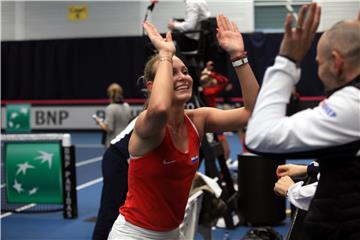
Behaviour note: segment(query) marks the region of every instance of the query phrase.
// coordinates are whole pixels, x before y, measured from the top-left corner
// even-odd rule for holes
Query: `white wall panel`
[[[337,22],[338,22],[344,19],[350,18],[355,19],[357,16],[358,12],[360,9],[360,0],[341,0],[343,1],[335,0],[317,0],[322,9],[321,10],[322,12],[321,19],[318,32],[319,31],[325,31],[328,29]]]
[[[254,32],[254,0],[238,0],[236,1],[209,1],[209,6],[212,12],[212,15],[215,16],[220,13],[222,13],[230,17],[231,20],[237,23],[241,32]]]
[[[126,36],[137,35],[141,32],[140,27],[140,2],[26,2],[26,35],[28,39],[59,38],[93,37],[112,36]],[[67,17],[69,7],[75,5],[85,5],[88,9],[88,19],[79,21],[70,21]]]
[[[76,38],[122,36],[138,36],[142,34],[142,30],[141,26],[150,1],[80,1],[76,2],[68,1],[39,1],[35,2],[31,1],[19,2],[3,2],[2,18],[3,24],[2,23],[3,40],[43,39]],[[240,29],[244,32],[249,32],[254,30],[254,21],[253,0],[222,1],[216,0],[209,0],[209,7],[213,17],[221,12],[227,15],[239,25]],[[167,31],[167,23],[170,18],[183,18],[185,10],[183,1],[178,0],[168,1],[161,1],[161,0],[155,7],[153,12],[149,14],[148,19],[158,27],[161,32]],[[68,20],[68,8],[75,5],[85,5],[88,9],[88,19],[79,21],[72,21]]]
[[[67,38],[77,38],[123,36],[138,36],[142,34],[141,22],[143,22],[147,7],[150,3],[150,0],[134,1],[38,1],[37,2],[31,1],[20,2],[8,1],[2,2],[1,17],[1,26],[2,40],[56,39]],[[262,11],[262,16],[255,16],[254,5],[258,7],[274,5],[283,5],[285,1],[255,0],[208,0],[210,10],[213,17],[220,13],[224,13],[237,23],[242,32],[253,32],[255,28],[255,17],[260,17],[265,19],[270,24],[264,27],[269,29],[278,27],[282,24],[275,24],[277,19],[270,12],[267,19]],[[322,7],[322,17],[319,30],[322,31],[327,29],[336,22],[344,18],[355,17],[360,6],[360,0],[317,0]],[[160,0],[155,7],[153,12],[149,14],[149,19],[158,27],[161,32],[167,31],[167,23],[170,18],[181,18],[184,16],[185,8],[182,0]],[[88,9],[88,19],[80,21],[69,21],[67,16],[69,7],[75,5],[86,5]],[[293,3],[302,3],[307,1],[294,0]]]
[[[15,2],[1,2],[1,39],[7,40],[10,39],[14,39],[15,37]]]

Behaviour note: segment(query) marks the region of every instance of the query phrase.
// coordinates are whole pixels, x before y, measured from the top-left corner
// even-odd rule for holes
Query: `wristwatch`
[[[248,58],[246,57],[244,57],[242,58],[232,62],[233,67],[239,67],[248,63]]]

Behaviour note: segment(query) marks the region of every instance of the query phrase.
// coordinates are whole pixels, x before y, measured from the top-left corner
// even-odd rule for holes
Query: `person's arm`
[[[303,186],[304,182],[300,181],[296,183],[288,176],[283,176],[285,177],[282,177],[275,183],[274,188],[274,192],[279,196],[287,196],[290,202],[295,206],[303,210],[308,210],[311,202],[315,194],[318,182],[317,182]]]
[[[307,175],[312,176],[317,175],[319,172],[319,163],[315,161],[313,161],[308,165],[288,164],[279,165],[277,168],[276,173],[277,176],[279,177],[288,176],[292,177],[295,176],[299,176],[307,174]]]
[[[204,116],[205,122],[204,126],[206,132],[230,131],[242,127],[246,125],[254,106],[259,87],[255,77],[251,69],[250,65],[247,63],[241,66],[235,67],[235,69],[241,88],[244,101],[244,107],[228,110],[224,110],[212,108],[202,108],[197,111]],[[236,24],[223,15],[219,15],[217,18],[218,31],[217,38],[221,47],[229,54],[230,58],[234,58],[245,55],[244,43],[240,32]]]
[[[296,176],[305,175],[307,172],[308,166],[304,165],[287,164],[283,164],[278,166],[276,171],[276,175],[279,177],[288,176],[293,177],[291,176]]]
[[[114,125],[114,114],[112,111],[110,106],[107,106],[106,110],[105,108],[105,120],[101,118],[100,118],[95,115],[95,120],[97,124],[98,124],[101,129],[107,133],[111,133],[113,130],[112,126]]]
[[[286,28],[285,36],[281,45],[280,54],[283,55],[276,58],[274,66],[270,67],[265,74],[263,84],[258,97],[254,111],[248,125],[248,129],[245,140],[248,149],[260,153],[280,153],[301,152],[339,145],[358,140],[360,127],[358,123],[355,119],[360,119],[360,114],[358,109],[359,103],[358,93],[356,93],[356,89],[346,88],[333,94],[330,98],[325,100],[317,107],[313,109],[309,109],[296,113],[290,117],[286,117],[286,107],[293,87],[300,78],[300,70],[295,63],[299,64],[309,48],[319,23],[320,14],[320,10],[314,2],[309,9],[307,15],[308,17],[304,24],[304,19],[307,8],[303,7],[300,12],[298,25],[303,28],[291,29],[291,18],[288,17],[285,24]]]
[[[115,119],[115,115],[113,105],[109,105],[106,109],[105,112],[105,119],[102,123],[102,125],[100,125],[103,129],[104,130],[108,133],[110,133],[114,131]]]
[[[160,56],[157,67],[155,78],[153,82],[148,82],[151,93],[148,103],[147,109],[140,114],[136,122],[134,132],[139,138],[144,139],[154,137],[158,140],[162,137],[168,118],[168,114],[171,104],[173,92],[173,83],[172,78],[173,73],[172,58],[175,52],[175,48],[170,31],[166,35],[166,39],[163,38],[152,24],[145,22],[144,27],[152,43],[158,51]]]
[[[217,38],[221,47],[228,53],[231,60],[237,59],[242,56],[246,56],[245,46],[244,45],[242,36],[236,24],[230,21],[227,17],[223,15],[219,15],[217,18],[218,29]],[[247,63],[240,66],[235,67],[235,71],[240,84],[242,90],[242,94],[244,101],[244,107],[247,111],[251,112],[253,110],[258,92],[259,90],[259,86],[251,68],[250,64]]]
[[[199,15],[199,6],[195,3],[189,2],[191,3],[186,3],[185,16],[184,21],[173,21],[173,29],[177,30],[182,32],[187,31],[195,30],[196,25],[198,21]]]
[[[286,108],[292,87],[298,81],[300,70],[296,68],[295,64],[283,57],[277,57],[275,65],[267,70],[264,79],[262,87],[258,97],[255,109],[248,125],[248,130],[245,138],[247,147],[252,150],[262,153],[277,153],[298,152],[345,144],[359,139],[360,126],[356,123],[360,121],[360,114],[358,109],[359,103],[358,93],[356,93],[356,89],[347,88],[340,92],[337,92],[328,99],[321,102],[319,106],[313,109],[309,109],[296,113],[290,117],[286,117]],[[327,132],[327,136],[323,134]]]
[[[224,76],[213,71],[212,71],[208,77],[211,80],[209,81],[214,81],[215,83],[214,85],[206,86],[203,87],[203,91],[205,96],[217,95],[219,93],[224,90],[228,82],[228,79]]]
[[[214,71],[211,71],[210,73],[210,77],[215,79],[219,85],[227,85],[229,81],[229,79],[223,75]]]
[[[289,187],[286,195],[291,203],[298,208],[307,211],[314,196],[317,188],[318,182],[314,182],[314,183],[303,186],[303,182],[301,181]]]
[[[287,104],[293,87],[298,81],[300,77],[300,69],[295,65],[301,61],[311,44],[312,40],[316,32],[320,17],[320,10],[314,2],[310,8],[307,20],[304,25],[304,20],[307,9],[306,5],[301,8],[298,20],[298,28],[294,29],[291,28],[292,21],[289,13],[285,22],[285,31],[280,50],[280,55],[275,60],[275,65],[267,69],[254,111],[248,125],[247,133],[245,139],[246,144],[249,149],[255,149],[258,151],[265,151],[280,152],[292,147],[296,147],[301,140],[297,134],[290,131],[304,130],[303,125],[304,119],[299,122],[295,120],[298,116],[303,114],[303,112],[294,115],[290,118],[285,118]],[[271,136],[272,141],[270,143],[266,142]]]
[[[103,131],[107,132],[111,132],[109,128],[108,127],[107,123],[104,123],[106,122],[102,119],[98,118],[95,119],[96,122]]]

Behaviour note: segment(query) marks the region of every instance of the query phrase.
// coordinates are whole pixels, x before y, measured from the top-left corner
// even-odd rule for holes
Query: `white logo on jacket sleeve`
[[[336,117],[337,113],[336,115],[336,112],[324,101],[320,103],[321,108],[322,108],[327,115],[331,117]]]

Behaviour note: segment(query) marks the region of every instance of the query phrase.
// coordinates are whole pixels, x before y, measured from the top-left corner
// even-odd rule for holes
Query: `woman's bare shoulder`
[[[206,116],[206,112],[207,112],[206,108],[202,107],[200,108],[193,109],[187,110],[185,110],[185,113],[195,125],[199,134],[200,138],[201,138],[204,133],[204,127]]]

